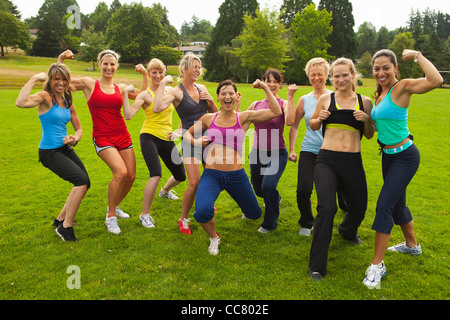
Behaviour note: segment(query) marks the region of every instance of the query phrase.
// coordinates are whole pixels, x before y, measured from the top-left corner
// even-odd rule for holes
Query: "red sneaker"
[[[191,230],[189,226],[189,220],[185,218],[183,219],[179,219],[178,224],[180,232],[187,235],[191,235]]]

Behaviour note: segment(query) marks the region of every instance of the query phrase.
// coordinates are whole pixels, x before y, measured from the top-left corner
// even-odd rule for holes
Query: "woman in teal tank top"
[[[83,164],[76,154],[72,147],[76,146],[82,137],[82,131],[79,119],[72,102],[70,70],[64,64],[56,63],[50,66],[48,74],[42,73],[33,76],[21,90],[15,104],[21,108],[32,108],[37,107],[38,114],[41,122],[43,133],[39,149],[39,159],[42,164],[63,179],[74,185],[63,208],[52,224],[56,227],[56,233],[65,241],[77,241],[73,229],[73,222],[78,209],[90,185],[89,177]],[[31,95],[31,91],[37,81],[44,81],[44,91]],[[67,124],[70,120],[75,130],[74,135],[67,135]]]
[[[403,55],[403,61],[413,60],[419,64],[425,74],[425,78],[397,80],[398,63],[395,54],[389,50],[379,50],[372,59],[373,75],[377,82],[377,90],[375,94],[375,105],[372,111],[372,118],[376,124],[379,143],[382,149],[382,170],[384,181],[377,203],[375,220],[372,227],[375,232],[375,253],[371,264],[366,271],[366,276],[363,282],[370,289],[379,288],[381,279],[386,273],[386,268],[383,261],[384,254],[388,245],[392,228],[394,224],[400,225],[405,238],[405,242],[391,247],[386,250],[414,255],[422,254],[421,246],[417,242],[415,236],[412,215],[406,203],[406,188],[417,170],[420,162],[420,154],[417,148],[413,143],[407,124],[408,109],[412,94],[423,94],[440,86],[443,80],[438,71],[431,62],[418,51],[404,50]]]

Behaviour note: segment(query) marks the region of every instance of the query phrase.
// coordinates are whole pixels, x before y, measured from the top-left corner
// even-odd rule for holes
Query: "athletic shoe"
[[[414,247],[410,247],[406,245],[406,242],[404,242],[399,244],[388,248],[387,250],[391,251],[396,252],[413,255],[416,256],[422,254],[422,252],[420,244],[416,244],[418,245]]]
[[[118,217],[114,216],[109,218],[107,216],[105,220],[105,224],[106,226],[108,231],[112,233],[117,235],[120,234],[121,231],[119,226],[118,225],[117,218]]]
[[[169,192],[165,193],[162,192],[162,187],[159,193],[159,197],[163,197],[167,198],[171,200],[176,200],[180,198],[177,195],[176,197],[176,192],[173,190],[169,190]]]
[[[316,281],[321,281],[323,277],[319,272],[314,272],[310,270],[308,272],[308,276],[312,279]]]
[[[383,262],[379,265],[375,265],[371,264],[368,268],[365,273],[366,275],[365,279],[363,280],[363,284],[367,286],[370,289],[380,289],[380,286],[381,280],[386,274],[386,268],[384,262]]]
[[[191,235],[191,230],[189,226],[189,219],[183,218],[185,219],[179,219],[178,224],[180,232],[187,235]]]
[[[262,227],[261,226],[258,230],[258,232],[262,233],[264,234],[269,233],[274,230],[269,230]]]
[[[208,250],[211,255],[216,255],[219,253],[220,237],[218,233],[216,238],[210,238],[210,244]]]
[[[118,217],[122,219],[126,219],[130,218],[130,215],[126,213],[117,206],[115,210],[115,212],[117,216]],[[107,214],[108,214],[109,208],[108,206],[107,210]]]
[[[53,224],[51,224],[55,227],[58,227],[60,225],[65,221],[63,220],[64,221],[60,221],[55,218]]]
[[[139,217],[139,219],[144,227],[148,228],[152,228],[155,227],[155,223],[154,219],[149,215],[151,214],[146,214],[144,215]]]
[[[75,238],[73,227],[64,228],[62,222],[55,230],[56,232],[60,237],[63,241],[73,241],[73,242],[77,241],[76,236]]]
[[[309,237],[311,236],[312,228],[301,228],[299,232],[299,236],[300,235],[304,236]]]

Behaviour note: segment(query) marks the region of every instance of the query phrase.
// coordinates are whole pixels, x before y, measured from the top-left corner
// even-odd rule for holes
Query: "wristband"
[[[418,51],[415,56],[414,61],[416,64],[418,61],[418,55],[422,53],[419,51]]]

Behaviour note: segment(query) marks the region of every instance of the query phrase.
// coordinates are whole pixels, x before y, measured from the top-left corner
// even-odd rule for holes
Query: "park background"
[[[91,141],[92,123],[84,96],[80,92],[74,95],[74,102],[85,133],[76,151],[86,165],[92,181],[92,187],[83,201],[76,218],[78,243],[62,243],[51,226],[71,188],[38,163],[37,153],[41,130],[36,111],[18,109],[14,103],[20,89],[33,74],[47,70],[58,54],[69,47],[80,60],[66,61],[74,77],[87,76],[99,78],[99,70],[93,70],[96,54],[107,47],[116,50],[122,57],[115,83],[131,83],[140,88],[141,76],[134,71],[134,64],[147,62],[155,56],[169,64],[168,73],[177,76],[180,53],[172,48],[193,42],[209,42],[203,60],[206,73],[201,81],[213,96],[218,81],[231,78],[238,82],[238,89],[243,95],[242,109],[265,97],[248,84],[270,66],[284,71],[286,82],[300,85],[294,101],[310,91],[303,69],[309,57],[322,56],[330,60],[343,55],[355,60],[362,75],[357,92],[370,97],[377,83],[371,78],[370,57],[377,49],[388,47],[398,54],[405,48],[420,50],[442,71],[449,71],[449,14],[445,12],[411,10],[409,24],[396,30],[374,29],[370,22],[363,23],[355,33],[351,20],[346,24],[338,18],[351,16],[351,3],[347,1],[321,1],[318,8],[310,1],[283,1],[284,10],[257,9],[257,1],[225,0],[219,9],[220,16],[215,25],[193,17],[185,22],[179,33],[168,21],[165,7],[159,3],[147,8],[140,3],[122,4],[116,0],[109,7],[101,1],[94,12],[82,14],[82,30],[67,28],[67,7],[74,3],[64,0],[46,0],[35,17],[22,20],[14,1],[0,0],[0,43],[2,50],[0,61],[0,162],[2,194],[0,201],[0,300],[59,299],[242,300],[447,300],[449,296],[448,238],[449,172],[447,128],[449,93],[445,86],[427,94],[414,96],[410,108],[409,125],[422,156],[420,168],[407,190],[408,203],[413,212],[417,237],[424,250],[423,256],[413,257],[387,253],[385,260],[389,272],[380,290],[368,290],[361,282],[373,255],[374,233],[371,229],[377,197],[382,184],[380,156],[376,139],[362,141],[362,154],[368,182],[369,200],[367,212],[359,233],[364,245],[355,247],[340,238],[335,228],[329,254],[329,273],[320,284],[307,278],[307,268],[311,238],[299,237],[299,214],[296,203],[297,164],[289,162],[279,185],[282,201],[279,227],[275,232],[263,235],[257,232],[260,222],[243,220],[236,205],[225,192],[218,198],[217,226],[223,240],[220,253],[216,258],[207,253],[208,238],[195,221],[191,221],[192,237],[183,236],[176,230],[181,202],[155,198],[151,213],[156,221],[156,229],[143,229],[137,218],[140,212],[143,188],[148,178],[138,139],[144,116],[142,112],[127,123],[134,143],[137,165],[137,180],[121,207],[132,215],[131,219],[119,221],[123,233],[117,237],[106,232],[104,218],[110,171],[96,155]],[[70,290],[67,285],[69,267],[74,265],[81,269],[81,289]],[[402,76],[421,77],[417,64],[400,62]],[[397,226],[392,233],[392,243],[403,242],[401,231]],[[295,149],[299,153],[305,128],[302,121]],[[339,210],[335,219],[336,227],[342,220],[344,213]],[[181,183],[175,190],[182,195],[186,185]],[[29,29],[38,29],[35,39],[30,38]],[[286,100],[288,91],[284,86],[279,95]],[[164,167],[162,184],[171,174]],[[174,128],[180,121],[174,112]],[[283,134],[288,142],[288,127]],[[317,201],[313,192],[313,209]],[[352,46],[338,45],[351,42]],[[249,172],[248,162],[244,167]]]

